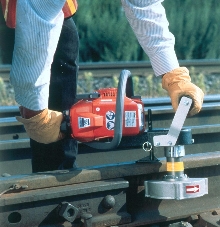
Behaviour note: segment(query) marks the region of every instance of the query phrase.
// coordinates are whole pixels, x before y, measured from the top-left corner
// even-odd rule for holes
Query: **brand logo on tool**
[[[190,185],[186,186],[186,193],[195,193],[199,192],[199,185]]]

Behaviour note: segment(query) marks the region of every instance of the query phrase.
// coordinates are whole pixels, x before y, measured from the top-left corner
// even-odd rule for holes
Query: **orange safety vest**
[[[16,0],[0,0],[2,7],[3,13],[6,23],[7,26],[11,28],[15,28],[16,24]],[[64,17],[66,18],[72,16],[76,11],[78,6],[77,1],[78,0],[66,0],[66,2],[64,5],[63,9]]]

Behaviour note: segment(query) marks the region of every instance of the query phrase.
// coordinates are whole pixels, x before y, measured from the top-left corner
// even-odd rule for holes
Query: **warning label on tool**
[[[106,128],[109,130],[114,130],[115,122],[115,113],[112,111],[108,111],[106,114]]]
[[[78,127],[81,128],[89,127],[90,125],[90,118],[88,118],[78,117]]]
[[[125,111],[125,127],[136,127],[136,111]]]
[[[199,191],[199,187],[200,189],[199,185],[190,185],[186,186],[186,193],[198,193]]]

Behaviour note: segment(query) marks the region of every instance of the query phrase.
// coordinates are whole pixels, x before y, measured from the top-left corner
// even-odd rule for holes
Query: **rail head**
[[[161,158],[159,162],[151,163],[142,163],[132,162],[115,164],[99,166],[88,167],[83,169],[70,170],[66,170],[46,172],[37,173],[24,175],[16,175],[8,177],[4,177],[0,178],[0,192],[6,190],[11,187],[11,185],[17,184],[28,185],[27,190],[32,190],[41,188],[54,187],[88,182],[120,178],[145,175],[151,174],[166,173],[166,162],[165,158]],[[203,167],[207,167],[219,165],[220,161],[220,150],[215,152],[210,152],[198,154],[188,155],[184,156],[183,161],[186,169],[191,169]]]

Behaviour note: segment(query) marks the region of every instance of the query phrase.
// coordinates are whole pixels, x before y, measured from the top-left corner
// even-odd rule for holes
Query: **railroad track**
[[[171,200],[146,198],[144,182],[151,179],[162,179],[166,171],[166,162],[163,149],[158,148],[154,151],[158,161],[149,163],[149,154],[142,150],[142,144],[148,140],[145,133],[141,136],[123,139],[118,149],[105,152],[89,148],[80,143],[77,160],[79,168],[75,170],[70,170],[31,174],[31,155],[29,139],[22,125],[14,117],[19,114],[18,106],[0,107],[0,174],[7,173],[13,176],[0,177],[0,226],[9,227],[23,227],[28,226],[55,227],[59,226],[68,227],[97,227],[112,226],[131,227],[135,226],[162,227],[190,226],[197,227],[219,227],[220,213],[219,200],[220,174],[220,121],[219,117],[220,109],[220,95],[209,95],[205,97],[201,112],[195,116],[185,119],[184,128],[191,129],[194,144],[185,146],[186,154],[183,160],[186,174],[192,178],[208,178],[208,194],[198,198],[182,200]],[[143,98],[146,120],[148,111],[152,110],[152,122],[153,128],[169,129],[174,114],[169,98]],[[209,67],[212,73],[220,72],[214,65],[210,63]]]
[[[0,128],[1,132],[0,149],[0,173],[8,173],[13,176],[0,177],[0,226],[9,227],[23,227],[28,226],[55,227],[59,226],[68,227],[102,227],[106,226],[131,227],[135,226],[160,227],[192,226],[197,227],[217,227],[220,215],[219,203],[220,169],[220,153],[218,149],[220,145],[220,126],[219,122],[220,100],[220,95],[205,96],[202,112],[186,120],[184,127],[191,129],[195,144],[185,146],[186,154],[183,160],[186,174],[191,178],[207,178],[209,183],[208,194],[198,198],[182,200],[171,200],[146,198],[144,182],[151,179],[162,179],[166,171],[166,163],[163,150],[158,149],[155,154],[159,158],[157,162],[142,162],[149,159],[149,154],[142,150],[142,143],[148,139],[144,136],[127,140],[123,138],[122,143],[117,150],[105,152],[93,150],[80,144],[78,162],[79,168],[75,170],[56,171],[31,174],[31,156],[28,139],[22,125],[15,120],[14,115],[18,114],[18,106],[0,107]],[[152,109],[153,128],[169,128],[174,115],[169,98],[155,98],[153,99],[144,99],[146,118],[148,109]]]
[[[35,227],[39,226],[44,227],[78,227],[82,226],[89,227],[103,227],[107,226],[130,227],[136,226],[161,227],[191,226],[198,227],[218,227],[220,212],[219,205],[220,165],[220,153],[219,151],[193,155],[186,155],[183,160],[185,165],[185,173],[192,178],[207,178],[209,183],[209,189],[208,194],[198,198],[182,200],[160,199],[145,198],[145,192],[144,181],[152,179],[162,179],[166,171],[166,163],[164,159],[160,159],[160,162],[148,163],[139,163],[133,162],[108,165],[90,168],[85,168],[71,171],[58,171],[34,174],[19,175],[15,177],[3,177],[0,181],[0,225],[6,227]]]
[[[83,75],[87,72],[91,72],[94,77],[108,77],[114,75],[118,75],[121,70],[126,69],[131,71],[132,75],[142,75],[153,74],[153,71],[151,65],[149,61],[140,61],[136,62],[110,62],[84,63],[80,63],[79,66],[79,76]],[[208,75],[213,74],[219,74],[220,72],[220,60],[216,59],[210,60],[203,59],[201,60],[180,60],[179,62],[181,66],[185,66],[189,68],[194,67],[196,73],[197,72],[202,72]],[[0,68],[0,77],[2,77],[6,82],[9,79],[10,65],[1,65]]]

